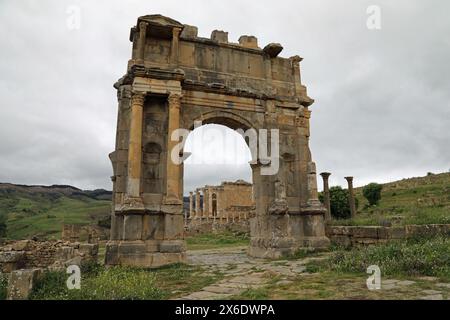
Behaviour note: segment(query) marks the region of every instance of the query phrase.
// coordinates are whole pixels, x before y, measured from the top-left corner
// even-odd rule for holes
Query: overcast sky
[[[128,32],[140,15],[160,13],[184,23],[198,26],[200,36],[208,37],[213,29],[229,31],[229,41],[236,42],[241,34],[256,35],[262,48],[269,42],[279,42],[285,47],[280,56],[287,57],[297,54],[305,59],[301,62],[302,81],[308,88],[308,93],[316,101],[312,107],[311,149],[319,171],[332,171],[331,185],[345,184],[344,176],[353,175],[357,186],[373,181],[384,182],[434,172],[448,171],[450,167],[450,34],[450,1],[401,0],[371,1],[354,0],[266,1],[122,1],[0,0],[0,181],[31,184],[69,184],[84,188],[111,188],[112,169],[107,154],[113,151],[117,116],[117,101],[113,83],[124,74],[131,51]],[[250,167],[246,164],[248,153],[242,141],[234,140],[216,153],[196,147],[195,155],[214,155],[216,162],[228,162],[227,155],[238,155],[238,164],[185,165],[185,192],[199,185],[218,183],[223,180],[251,179]],[[368,5],[378,5],[381,10],[381,30],[369,30],[366,25]],[[72,30],[67,27],[68,8],[80,8],[80,28]],[[193,149],[195,145],[191,134],[188,148]]]

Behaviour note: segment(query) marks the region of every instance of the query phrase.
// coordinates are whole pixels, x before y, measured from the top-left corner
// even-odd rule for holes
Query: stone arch
[[[236,113],[232,112],[219,110],[211,111],[202,114],[196,117],[190,121],[189,125],[189,129],[193,131],[195,122],[201,122],[202,125],[207,124],[218,124],[223,125],[229,128],[234,130],[239,129],[247,130],[248,129],[253,128],[251,121],[240,115]]]
[[[311,111],[307,108],[314,102],[307,94],[306,88],[301,82],[299,56],[284,58],[278,56],[283,48],[280,44],[272,43],[260,48],[255,37],[242,39],[237,43],[229,44],[226,32],[213,31],[210,41],[197,36],[197,29],[161,15],[146,15],[138,18],[135,26],[131,28],[130,40],[133,44],[126,74],[115,84],[119,104],[115,150],[111,156],[114,168],[113,185],[113,206],[111,222],[111,238],[106,248],[106,264],[116,264],[152,267],[186,261],[186,248],[184,237],[183,194],[183,165],[172,160],[171,153],[179,142],[170,139],[177,129],[193,129],[195,120],[201,120],[203,124],[214,123],[224,125],[232,129],[265,129],[279,137],[280,153],[269,159],[266,155],[251,165],[256,214],[251,223],[251,241],[248,253],[252,256],[274,258],[293,253],[303,247],[325,247],[330,243],[325,235],[324,220],[325,209],[318,200],[315,164],[312,160],[309,145]],[[268,174],[266,169],[278,161],[281,167]],[[295,187],[286,190],[286,184],[291,185],[295,181]]]

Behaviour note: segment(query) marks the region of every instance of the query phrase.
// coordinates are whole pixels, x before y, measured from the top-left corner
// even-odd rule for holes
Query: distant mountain
[[[7,237],[16,239],[29,238],[35,236],[42,238],[59,238],[63,223],[72,224],[87,224],[104,225],[109,218],[111,210],[111,204],[112,192],[104,189],[90,190],[82,190],[73,186],[67,185],[53,185],[49,186],[37,185],[24,185],[8,183],[0,183],[0,215],[7,216]]]
[[[98,200],[111,200],[112,196],[112,192],[104,189],[86,190],[82,190],[73,186],[67,185],[53,185],[49,186],[39,185],[26,185],[6,183],[0,183],[0,198],[2,194],[26,193],[31,194],[39,194],[52,196],[56,197],[60,196],[75,197],[86,197]]]

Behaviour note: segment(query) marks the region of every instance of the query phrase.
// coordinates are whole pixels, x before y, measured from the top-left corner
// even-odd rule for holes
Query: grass
[[[282,284],[277,283],[281,278],[275,278],[262,288],[249,289],[238,295],[231,297],[231,299],[299,299],[303,300],[318,299],[418,299],[426,295],[422,290],[439,290],[445,299],[450,297],[450,288],[435,286],[439,281],[424,280],[423,276],[435,277],[446,283],[450,282],[450,238],[442,236],[414,238],[382,245],[347,249],[335,246],[331,248],[331,255],[324,259],[313,259],[307,263],[306,273],[289,278],[289,282]],[[367,267],[374,264],[381,268],[382,290],[368,290],[366,282],[369,275],[366,273]],[[405,286],[399,286],[392,290],[383,290],[383,281],[388,279],[407,280],[413,280],[412,284]]]
[[[75,198],[71,198],[64,196],[54,198],[48,197],[38,194],[29,194],[25,195],[9,195],[0,197],[0,214],[7,214],[7,237],[10,239],[24,239],[33,236],[37,236],[41,238],[60,238],[62,223],[85,225],[95,223],[97,218],[102,217],[109,214],[110,210],[111,202],[107,200],[97,200],[85,197]]]
[[[443,279],[450,280],[450,238],[443,236],[437,236],[432,238],[428,237],[415,238],[401,241],[396,241],[381,245],[358,248],[354,248],[350,250],[341,249],[337,249],[328,261],[326,267],[329,270],[343,273],[347,272],[354,273],[365,273],[368,266],[373,265],[378,265],[383,274],[391,276],[432,276],[439,277]]]
[[[428,224],[450,224],[450,172],[418,178],[413,178],[395,182],[384,184],[379,204],[375,206],[369,206],[367,201],[362,194],[362,188],[355,188],[355,195],[359,202],[358,214],[356,218],[335,220],[331,223],[334,225],[352,225],[356,226],[369,225],[389,225]]]
[[[217,281],[221,278],[220,274],[204,276],[198,268],[180,264],[168,266],[156,269],[148,269],[125,267],[114,267],[106,268],[100,265],[94,264],[82,270],[81,290],[68,290],[66,286],[66,282],[68,275],[64,272],[46,272],[41,280],[39,280],[32,292],[31,299],[40,300],[150,300],[168,299],[181,296],[197,290],[212,283]]]
[[[242,233],[234,233],[229,231],[225,231],[220,233],[208,233],[195,235],[187,238],[187,246],[189,250],[195,250],[210,249],[227,247],[240,246],[245,246],[249,245],[249,235]]]
[[[7,275],[2,273],[0,273],[0,300],[5,300],[7,296],[7,288],[8,282]]]

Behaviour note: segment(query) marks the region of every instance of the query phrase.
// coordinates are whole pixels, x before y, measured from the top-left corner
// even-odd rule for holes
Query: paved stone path
[[[233,247],[230,248],[190,251],[188,253],[188,263],[192,265],[201,266],[205,274],[215,275],[219,272],[225,275],[223,279],[198,291],[179,298],[181,300],[205,300],[226,299],[234,295],[238,295],[248,289],[256,289],[266,286],[276,275],[279,279],[276,285],[287,285],[293,282],[291,279],[301,276],[307,276],[312,274],[306,272],[306,265],[309,261],[323,259],[327,258],[327,254],[295,260],[267,260],[248,257],[246,254],[246,247]],[[450,283],[440,283],[437,278],[429,277],[420,277],[415,279],[425,281],[431,285],[435,289],[431,290],[413,289],[415,295],[404,297],[408,299],[439,300],[444,299],[443,292],[448,292],[447,297],[450,298]],[[417,281],[408,280],[386,279],[382,279],[381,290],[387,292],[393,290],[401,290],[407,287],[417,285]]]
[[[263,259],[251,258],[246,255],[246,247],[234,247],[230,248],[192,251],[188,252],[188,263],[194,265],[199,265],[205,270],[203,274],[214,274],[218,272],[225,274],[224,279],[212,285],[203,288],[201,291],[195,292],[181,298],[181,300],[225,299],[231,296],[239,294],[248,289],[253,289],[265,286],[270,280],[270,275],[278,275],[282,277],[278,284],[287,284],[291,282],[287,278],[301,274],[307,274],[305,264],[312,259],[321,259],[319,258],[307,258],[299,260],[278,260],[270,261]]]

